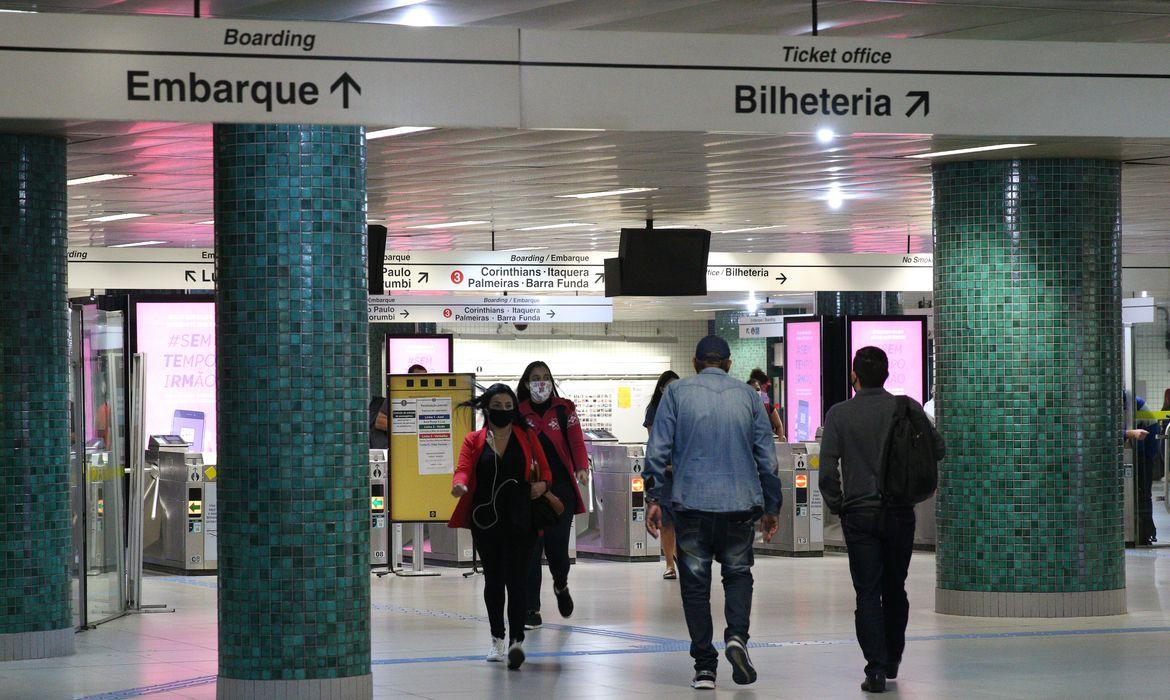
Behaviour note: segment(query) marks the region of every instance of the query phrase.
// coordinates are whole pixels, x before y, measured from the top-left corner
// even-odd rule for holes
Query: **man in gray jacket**
[[[860,348],[854,359],[851,380],[856,396],[831,408],[826,416],[821,446],[820,489],[830,512],[840,515],[856,597],[855,625],[857,637],[866,659],[864,692],[884,692],[887,680],[896,678],[904,649],[909,607],[905,584],[912,552],[916,520],[913,507],[891,507],[883,503],[879,480],[887,441],[892,426],[897,398],[883,388],[889,373],[886,353],[877,347]],[[946,450],[940,435],[931,427],[936,456],[941,459]],[[922,407],[911,399],[910,410],[925,416]]]
[[[712,644],[713,628],[710,606],[712,560],[720,562],[725,596],[726,652],[736,684],[751,684],[758,677],[746,650],[753,591],[753,544],[756,521],[761,521],[761,529],[769,542],[777,530],[781,496],[771,425],[759,395],[743,382],[730,377],[731,357],[727,341],[711,335],[698,342],[693,365],[698,375],[670,383],[660,403],[647,448],[644,473],[650,504],[647,514],[647,529],[657,538],[661,523],[660,501],[668,501],[674,515],[682,599],[696,671],[691,687],[702,689],[714,689],[718,656]],[[672,464],[671,478],[666,479],[666,464]]]

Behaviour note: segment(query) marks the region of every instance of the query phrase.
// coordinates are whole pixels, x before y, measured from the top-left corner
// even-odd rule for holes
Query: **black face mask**
[[[491,425],[497,428],[503,428],[512,425],[514,421],[514,416],[513,411],[498,409],[488,409],[488,420]]]

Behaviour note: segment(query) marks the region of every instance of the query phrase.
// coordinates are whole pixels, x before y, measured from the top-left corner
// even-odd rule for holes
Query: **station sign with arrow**
[[[547,296],[541,297],[519,296],[462,296],[417,294],[419,295],[374,295],[369,298],[369,321],[377,322],[442,323],[446,322],[469,323],[499,323],[522,324],[560,322],[587,323],[607,323],[613,321],[613,303],[611,299],[597,296]]]

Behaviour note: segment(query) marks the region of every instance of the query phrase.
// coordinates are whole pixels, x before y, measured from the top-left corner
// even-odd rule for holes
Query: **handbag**
[[[531,526],[534,531],[539,531],[556,524],[560,519],[565,510],[564,503],[546,486],[546,492],[537,498],[529,500],[531,515]],[[531,463],[529,484],[534,483],[540,480],[537,460],[533,456]]]

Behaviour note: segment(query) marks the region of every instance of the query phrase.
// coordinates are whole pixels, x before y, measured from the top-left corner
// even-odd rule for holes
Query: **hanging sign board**
[[[784,316],[743,316],[738,319],[739,327],[739,338],[744,339],[781,338],[784,334]]]
[[[523,294],[546,292],[604,292],[604,261],[606,257],[613,257],[613,253],[505,252],[471,251],[388,251],[385,256],[384,277],[386,291],[505,291]]]
[[[613,303],[611,299],[597,296],[531,297],[505,296],[482,296],[478,297],[445,295],[383,296],[376,295],[369,298],[369,322],[400,322],[423,323],[454,322],[489,322],[523,324],[549,322],[592,322],[607,323],[613,321]]]
[[[215,271],[215,255],[212,249],[79,247],[68,249],[68,285],[70,289],[86,290],[93,289],[209,290],[214,289]]]
[[[767,36],[522,30],[497,27],[409,27],[337,22],[287,22],[157,17],[120,17],[43,13],[7,15],[0,25],[0,118],[68,123],[81,120],[420,125],[441,127],[594,128],[629,131],[789,133],[831,128],[839,133],[958,134],[1012,137],[1161,137],[1170,132],[1170,111],[1163,105],[1170,80],[1170,52],[1162,45]]]

